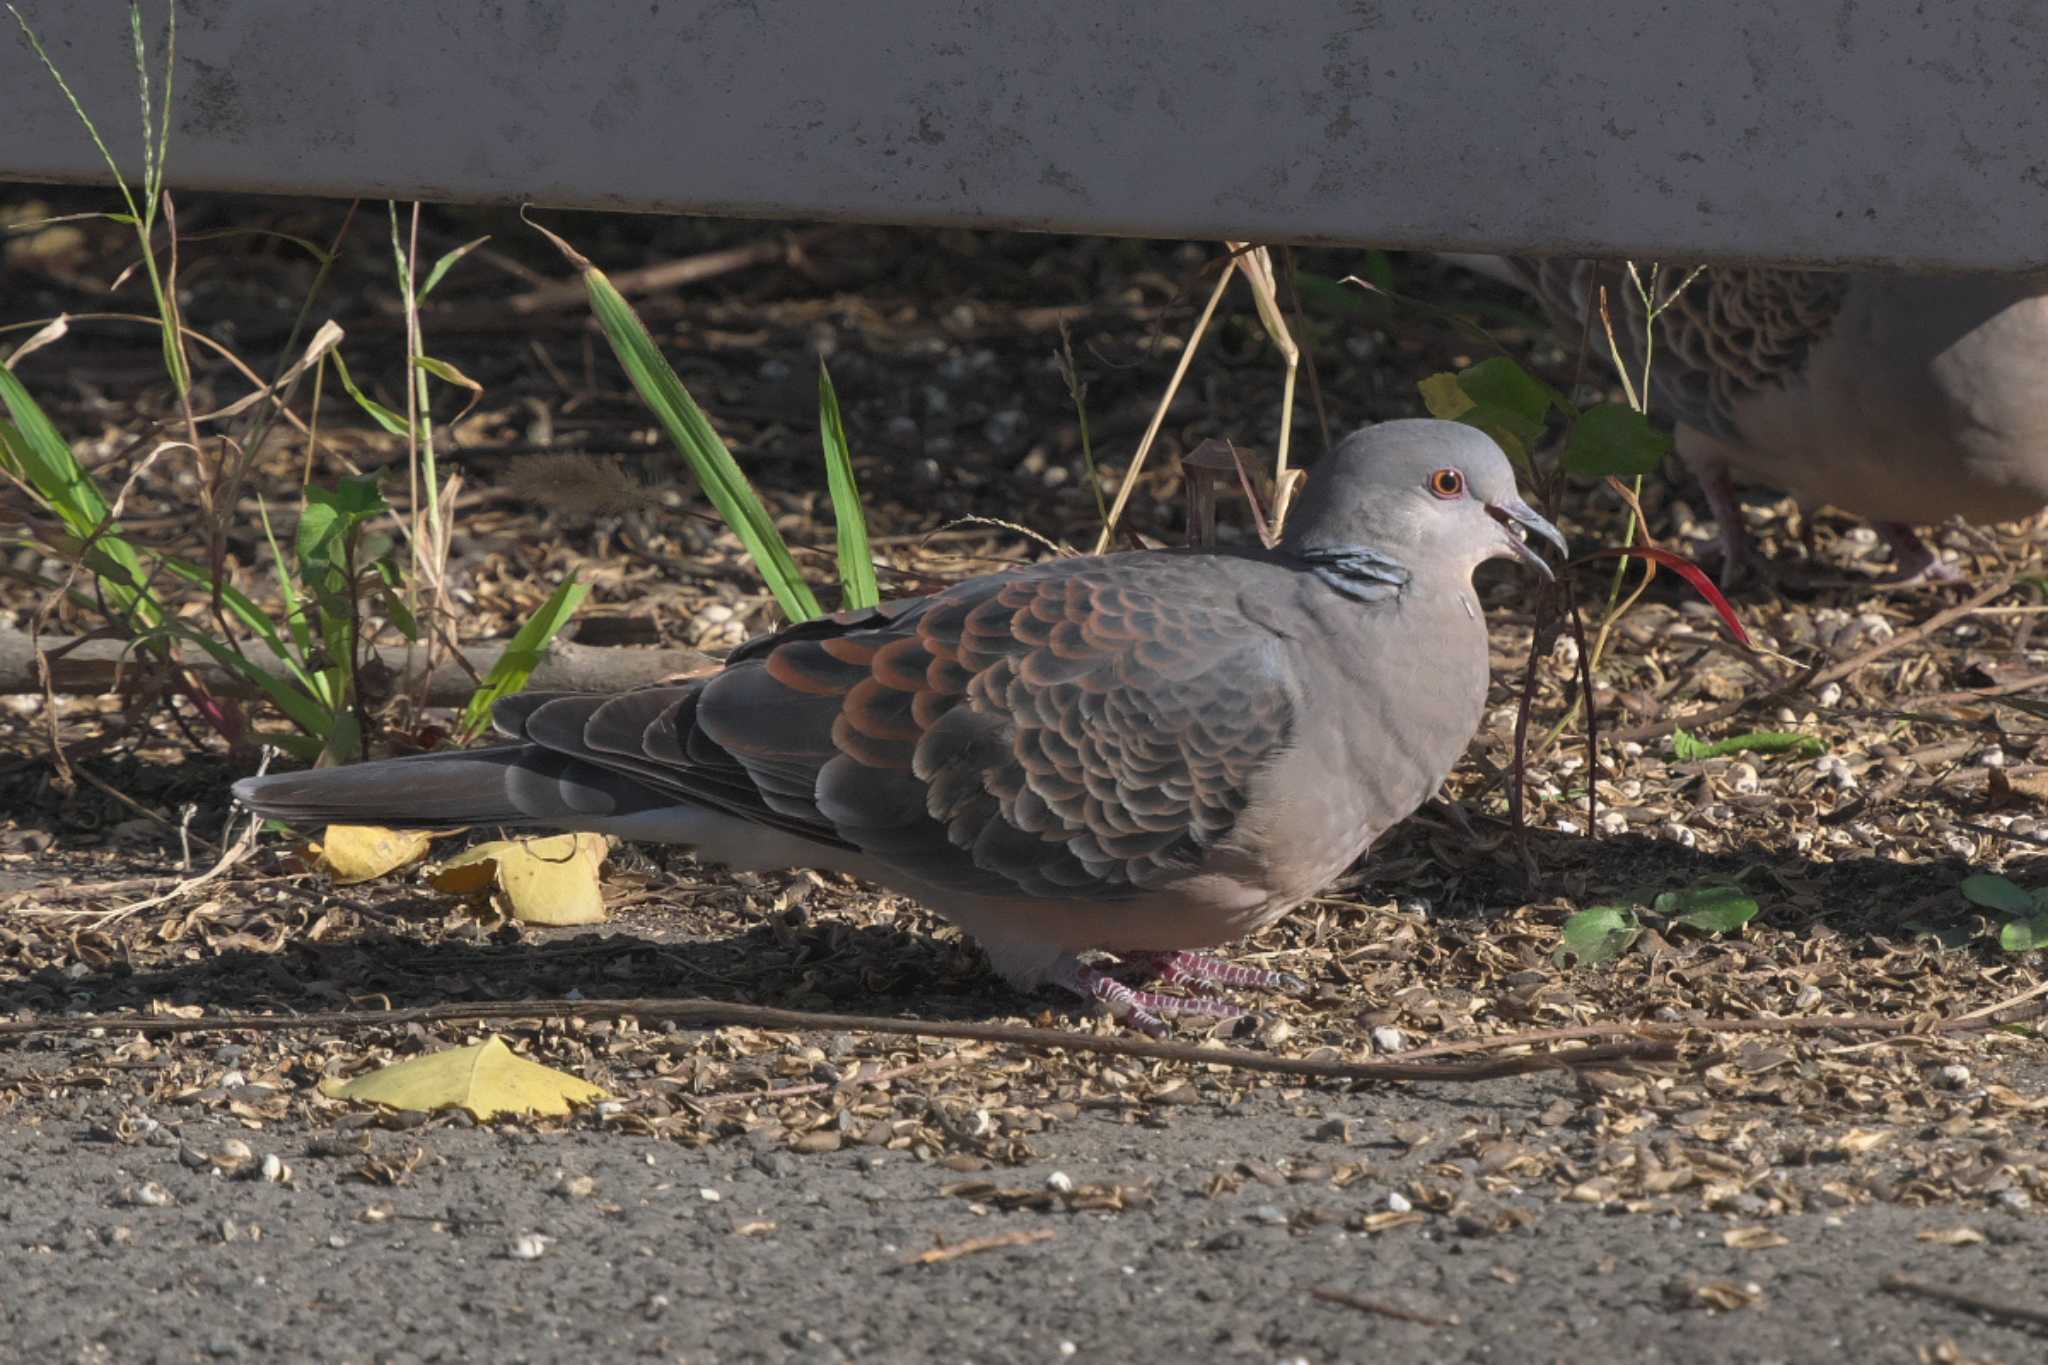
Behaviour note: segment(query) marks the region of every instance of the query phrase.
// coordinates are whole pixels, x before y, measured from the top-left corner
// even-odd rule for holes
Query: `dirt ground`
[[[828,877],[732,875],[659,850],[615,850],[598,931],[523,927],[404,875],[334,887],[281,835],[196,886],[229,837],[225,783],[253,765],[160,695],[0,702],[0,1332],[16,1359],[661,1360],[2041,1360],[2048,1343],[2038,1269],[2048,1248],[2048,1064],[2038,1035],[2042,953],[2009,953],[1958,886],[1974,870],[2045,882],[2039,620],[2048,603],[2039,526],[1939,530],[1967,584],[1886,591],[1874,535],[1821,511],[1809,558],[1791,506],[1760,490],[1750,511],[1781,572],[1736,604],[1766,653],[1744,654],[1667,574],[1611,634],[1595,678],[1601,737],[1591,822],[1580,726],[1529,765],[1526,842],[1513,833],[1503,783],[1538,603],[1520,575],[1487,571],[1497,679],[1485,730],[1445,792],[1325,896],[1235,954],[1309,979],[1313,993],[1182,1039],[1292,1058],[1480,1063],[1595,1045],[1633,1049],[1595,1065],[1415,1084],[1319,1082],[1216,1065],[832,1027],[690,1026],[606,1002],[669,998],[1126,1036],[1113,1023],[1005,990],[960,937],[912,904]],[[817,357],[830,359],[891,593],[1092,541],[1099,517],[1057,352],[1070,334],[1100,475],[1114,488],[1216,277],[1218,246],[556,214],[541,216],[614,275],[685,260],[727,268],[635,300],[823,585],[833,566],[815,423]],[[548,246],[509,212],[433,209],[422,220],[424,258],[484,235],[423,310],[426,349],[484,386],[474,409],[445,398],[442,460],[464,476],[451,574],[461,638],[503,638],[569,569],[595,585],[580,642],[722,649],[775,621],[772,602],[633,398]],[[88,317],[143,307],[123,229],[90,221],[4,238],[1,346],[62,311],[80,320],[17,371],[123,507],[137,541],[190,556],[205,547],[189,454],[150,455],[174,410],[154,331]],[[1581,368],[1509,292],[1423,258],[1301,252],[1297,331],[1315,361],[1292,428],[1301,459],[1360,422],[1419,413],[1416,381],[1485,356],[1468,322],[1561,386]],[[261,374],[273,371],[316,268],[288,235],[332,242],[346,206],[198,196],[179,202],[183,315]],[[492,1122],[376,1112],[320,1094],[317,1083],[491,1033],[613,1096],[569,1119]],[[1244,293],[1232,292],[1169,415],[1130,523],[1167,544],[1185,534],[1177,456],[1216,436],[1271,457],[1284,372]],[[223,529],[241,588],[272,593],[256,498],[289,517],[303,470],[379,469],[404,504],[404,449],[329,384],[315,434],[275,427]],[[350,368],[373,397],[402,407],[403,333],[384,206],[362,206],[308,315],[341,324]],[[54,598],[64,567],[9,537],[0,629],[89,632],[91,608]],[[1731,878],[1761,905],[1741,932],[1708,935],[1654,914],[1655,895]],[[1612,961],[1582,966],[1559,954],[1568,916],[1598,905],[1636,906],[1644,930]],[[1674,726],[1714,739],[1762,728],[1812,736],[1826,752],[1676,758]],[[1624,535],[1622,501],[1589,484],[1564,488],[1553,509],[1581,549]],[[1531,737],[1567,718],[1576,647],[1566,638],[1536,661]],[[16,187],[0,192],[1,221],[105,207],[103,195]],[[1700,534],[1683,480],[1645,491],[1659,536]],[[194,404],[225,407],[251,385],[206,351]],[[1610,569],[1574,571],[1595,625]],[[382,743],[418,743],[430,718],[397,714]],[[489,1024],[450,1011],[537,1002]]]

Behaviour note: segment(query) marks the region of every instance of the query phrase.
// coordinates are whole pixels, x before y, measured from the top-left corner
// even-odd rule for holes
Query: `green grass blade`
[[[30,26],[17,8],[11,3],[6,7],[15,18],[25,37],[69,103],[108,167],[135,223],[140,226],[142,214],[113,155],[101,137],[95,125]]]
[[[340,351],[337,347],[330,354],[345,390],[364,412],[389,433],[401,437],[410,437],[411,433],[407,419],[367,396],[355,382]]]
[[[828,478],[828,485],[835,518],[838,564],[844,609],[873,607],[880,599],[865,517],[840,406],[827,366],[821,358],[819,376],[820,430]]]
[[[272,620],[250,597],[226,582],[220,585],[221,602],[226,612],[259,637],[296,682],[321,705],[332,705],[303,662],[311,647],[295,590],[280,574],[282,592],[288,624],[293,628],[293,640],[288,641]],[[214,581],[202,566],[173,556],[160,556],[160,562],[169,573],[184,581],[211,591]],[[230,641],[227,647],[239,654],[244,652]]]
[[[312,646],[311,635],[289,565],[283,554],[267,511],[267,501],[258,496],[259,514],[269,548],[273,556],[274,569],[285,611],[285,622],[301,659],[310,657]]]
[[[726,524],[740,537],[786,617],[795,622],[813,619],[822,612],[767,511],[730,452],[686,389],[640,319],[604,274],[558,236],[536,225],[583,276],[594,314],[627,375],[689,465]]]
[[[417,300],[423,302],[442,280],[453,265],[470,252],[490,241],[488,234],[463,244],[447,252],[435,261],[418,291]]]
[[[79,463],[68,444],[11,370],[0,364],[0,400],[10,420],[4,435],[8,463],[43,499],[75,538],[92,546],[115,571],[101,576],[124,615],[132,613],[143,626],[153,626],[163,620],[163,610],[149,591],[139,555],[129,543],[106,526],[111,511],[96,483]]]
[[[491,710],[496,701],[523,688],[549,646],[588,595],[590,588],[571,577],[563,582],[519,630],[465,707],[461,730],[466,739],[481,733],[489,724]]]
[[[335,713],[293,688],[288,681],[270,672],[240,652],[205,634],[174,622],[168,622],[161,628],[164,632],[198,647],[223,667],[263,693],[288,719],[312,736],[324,740],[332,733]]]

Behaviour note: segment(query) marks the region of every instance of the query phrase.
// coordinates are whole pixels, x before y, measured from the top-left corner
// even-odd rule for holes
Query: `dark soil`
[[[1634,1028],[1655,1058],[1476,1082],[1358,1087],[1172,1062],[827,1029],[685,1028],[600,1007],[607,1000],[689,996],[805,1010],[1121,1031],[996,982],[968,943],[911,903],[832,878],[735,876],[659,850],[614,850],[600,930],[539,929],[434,891],[410,872],[335,887],[283,836],[184,889],[232,840],[224,785],[254,763],[157,690],[100,698],[6,697],[0,720],[1,1327],[21,1359],[547,1360],[594,1354],[671,1359],[2038,1360],[2048,1098],[2033,996],[1990,1028],[1943,1025],[2024,998],[2047,978],[2041,954],[2002,952],[1994,919],[1958,891],[1973,870],[2036,881],[2047,785],[2038,706],[2009,684],[2045,670],[2040,528],[1941,529],[1970,586],[1882,592],[1874,537],[1822,512],[1811,560],[1791,534],[1797,511],[1761,492],[1752,511],[1784,579],[1737,602],[1768,655],[1745,655],[1667,574],[1614,630],[1595,678],[1603,730],[1592,833],[1578,724],[1529,766],[1526,841],[1511,826],[1504,779],[1538,604],[1524,582],[1489,575],[1497,686],[1486,728],[1446,792],[1325,897],[1237,952],[1314,984],[1214,1033],[1228,1046],[1335,1061],[1440,1049],[1445,1062],[1581,1044],[1595,1027]],[[1086,550],[1099,523],[1072,401],[1052,359],[1070,334],[1100,472],[1112,492],[1216,277],[1217,246],[559,215],[548,221],[613,274],[755,242],[789,242],[779,258],[635,301],[823,584],[834,561],[815,426],[817,356],[830,358],[891,592],[1049,552],[1025,531]],[[595,586],[581,640],[721,649],[774,622],[774,606],[627,388],[582,308],[519,305],[564,268],[512,215],[437,209],[423,216],[422,257],[492,233],[437,289],[421,319],[428,349],[486,387],[472,411],[446,392],[441,461],[463,475],[449,575],[453,634],[502,638],[572,569]],[[1426,260],[1305,251],[1297,322],[1332,430],[1421,411],[1415,381],[1489,353],[1444,312],[1452,308],[1561,386],[1581,368],[1508,292]],[[85,319],[18,370],[123,507],[134,540],[201,560],[208,551],[194,462],[176,439],[155,332]],[[389,1008],[545,1001],[497,1030],[524,1053],[605,1087],[612,1101],[564,1120],[378,1114],[320,1094],[319,1081],[484,1036],[475,1022],[380,1023]],[[344,206],[196,196],[179,205],[183,315],[264,373],[273,372],[315,267],[280,238],[201,234],[257,227],[330,242]],[[1165,543],[1185,536],[1179,455],[1220,436],[1269,461],[1280,416],[1281,362],[1235,284],[1164,426],[1128,525]],[[3,324],[143,308],[124,229],[87,222],[6,239]],[[363,206],[310,316],[338,320],[357,380],[401,409],[403,336],[383,208]],[[276,424],[219,524],[227,564],[261,601],[274,591],[256,503],[295,517],[308,439]],[[328,380],[311,461],[317,481],[370,467],[403,506],[406,453]],[[66,565],[10,543],[0,626],[78,636],[103,625],[88,602],[57,600]],[[1761,908],[1739,933],[1709,934],[1649,914],[1654,895],[1734,878]],[[1597,905],[1637,906],[1646,929],[1612,962],[1567,966],[1565,920]],[[1674,758],[1674,723],[1708,736],[1786,729],[1823,740],[1827,753]],[[1565,488],[1556,510],[1581,547],[1624,535],[1623,503],[1592,485]],[[1566,717],[1577,647],[1565,639],[1536,662],[1532,738]],[[1653,481],[1644,498],[1660,537],[1697,535],[1688,484]],[[9,189],[6,220],[103,207],[103,195]],[[194,407],[221,408],[250,390],[232,367],[203,352]],[[1890,1273],[1986,1298],[1998,1317],[1882,1287]],[[68,1031],[77,1015],[184,1019],[191,1032]],[[1305,382],[1292,436],[1307,461],[1324,438]],[[323,1017],[292,1028],[205,1027],[228,1013]],[[421,742],[428,721],[392,707],[380,746]],[[1915,628],[2011,574],[2014,583],[1927,631]],[[1577,571],[1597,627],[1608,570]],[[1431,308],[1336,283],[1355,272]]]

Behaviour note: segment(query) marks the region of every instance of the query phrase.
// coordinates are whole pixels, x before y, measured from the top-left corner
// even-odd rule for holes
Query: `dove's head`
[[[1503,557],[1517,558],[1550,577],[1553,570],[1528,540],[1532,532],[1566,552],[1566,542],[1557,528],[1520,498],[1512,465],[1493,439],[1470,426],[1438,419],[1389,421],[1351,434],[1315,465],[1289,516],[1282,547],[1296,553],[1368,550],[1385,554],[1412,572],[1447,568],[1465,581],[1482,561]]]

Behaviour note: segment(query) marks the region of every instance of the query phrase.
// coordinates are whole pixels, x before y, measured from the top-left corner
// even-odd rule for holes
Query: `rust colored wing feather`
[[[981,894],[1100,898],[1130,894],[1193,866],[1231,834],[1257,771],[1287,745],[1294,713],[1271,636],[1240,609],[1232,577],[1201,558],[1107,557],[1052,562],[1023,572],[967,581],[935,596],[804,624],[742,646],[718,675],[614,698],[512,699],[497,715],[507,732],[627,775],[668,794],[905,868],[928,884]]]

